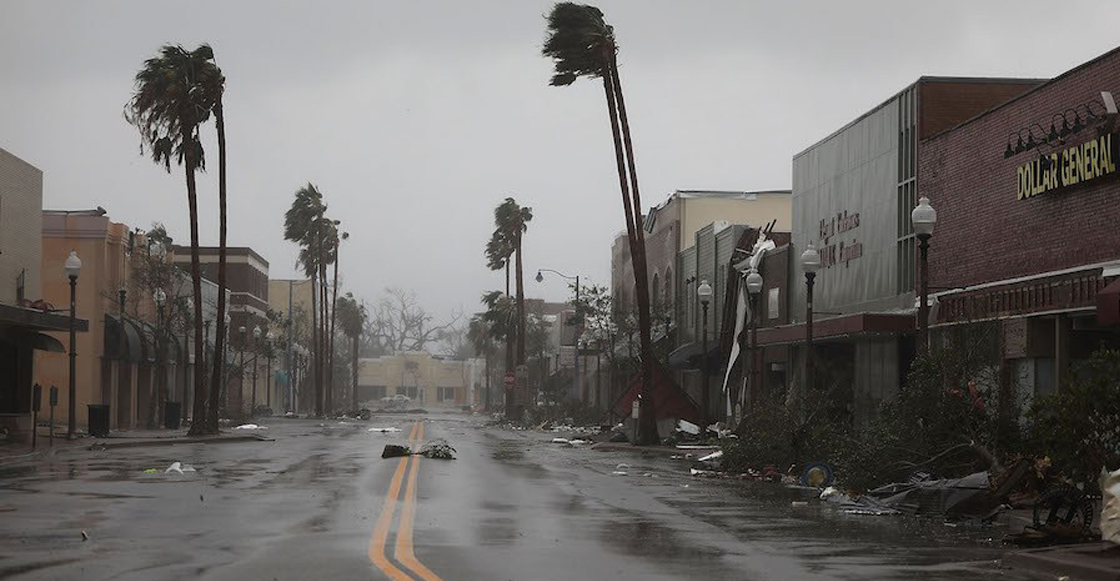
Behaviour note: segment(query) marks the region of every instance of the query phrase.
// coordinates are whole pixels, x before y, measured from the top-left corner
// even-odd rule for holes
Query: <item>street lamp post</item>
[[[69,280],[70,290],[69,352],[68,414],[68,424],[67,435],[68,439],[76,438],[76,353],[75,349],[76,335],[76,286],[82,263],[76,252],[72,250],[65,262],[65,271]]]
[[[252,361],[252,376],[251,399],[251,414],[255,414],[257,406],[257,379],[258,361],[260,345],[259,341],[261,337],[262,331],[260,326],[255,326],[253,330],[253,349],[255,352]]]
[[[265,348],[267,364],[266,375],[266,406],[271,409],[272,372],[273,344],[275,336],[270,330],[266,335],[266,339]]]
[[[697,288],[697,296],[701,303],[702,309],[701,358],[700,368],[701,372],[701,434],[705,433],[709,424],[710,404],[710,394],[708,366],[708,349],[707,345],[708,333],[708,306],[713,293],[712,288],[705,278]]]
[[[245,375],[244,364],[245,366],[245,349],[248,338],[247,337],[247,330],[245,326],[239,326],[239,335],[241,339],[240,348],[239,378],[238,387],[240,393],[239,400],[243,397],[244,393],[243,386]]]
[[[551,269],[543,268],[539,270],[535,278],[538,283],[544,282],[543,272],[549,272],[569,281],[574,281],[575,287],[575,303],[577,318],[577,324],[574,337],[575,352],[574,363],[574,377],[576,392],[583,404],[587,405],[587,398],[582,389],[582,384],[579,372],[579,344],[582,324],[580,324],[579,314],[580,294],[580,279],[579,275],[572,277]]]
[[[751,315],[751,380],[749,392],[752,404],[756,402],[760,391],[760,366],[759,356],[760,352],[757,337],[759,314],[759,296],[764,282],[762,277],[753,266],[746,277],[745,282],[749,296]]]
[[[923,196],[919,200],[918,205],[912,210],[911,217],[913,227],[919,240],[920,256],[920,303],[918,316],[919,320],[919,334],[918,341],[920,350],[928,351],[928,321],[929,317],[928,304],[928,253],[929,241],[932,236],[937,219],[936,210],[931,206],[927,197]]]
[[[150,422],[157,428],[160,424],[161,420],[159,412],[160,408],[159,404],[163,398],[164,391],[162,388],[166,379],[166,372],[164,356],[163,339],[164,309],[164,304],[166,300],[166,294],[162,289],[158,288],[153,293],[153,300],[157,307],[157,321],[155,342],[156,356],[156,408],[157,412],[153,422]]]
[[[813,377],[813,350],[812,346],[813,334],[813,291],[816,273],[820,266],[820,257],[812,242],[809,242],[801,256],[801,264],[806,278],[806,326],[805,349],[805,367],[804,372],[806,388],[811,388]]]
[[[190,323],[194,307],[193,298],[187,297],[184,305],[183,332],[184,344],[181,358],[183,363],[181,403],[181,419],[185,422],[187,418],[188,400],[187,394],[190,384],[189,377],[190,355],[190,332],[193,327]],[[198,367],[201,362],[196,362],[195,368],[197,373]],[[205,353],[205,342],[202,349]]]

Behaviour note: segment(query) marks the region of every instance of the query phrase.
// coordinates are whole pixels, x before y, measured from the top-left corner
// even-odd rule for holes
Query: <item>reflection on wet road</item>
[[[70,450],[47,460],[0,465],[0,579],[391,579],[395,580],[746,579],[980,579],[1007,574],[995,569],[1002,529],[950,528],[933,521],[841,515],[821,506],[793,507],[789,493],[775,486],[691,479],[685,460],[549,445],[550,435],[485,428],[481,418],[462,415],[398,416],[359,421],[265,420],[275,441],[89,451]],[[379,457],[385,443],[411,444],[443,436],[459,451],[455,461]],[[181,475],[162,473],[175,460],[198,469]],[[402,432],[368,432],[370,425],[398,427]],[[619,461],[631,464],[625,476],[611,475]]]

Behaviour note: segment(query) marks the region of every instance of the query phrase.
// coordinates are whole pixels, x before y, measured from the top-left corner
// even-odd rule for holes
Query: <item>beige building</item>
[[[385,396],[403,395],[412,399],[414,406],[461,407],[476,404],[474,395],[482,385],[484,379],[484,362],[480,359],[459,360],[434,356],[429,353],[421,352],[404,352],[394,355],[359,360],[359,377],[358,398],[360,405],[377,406],[376,401]]]

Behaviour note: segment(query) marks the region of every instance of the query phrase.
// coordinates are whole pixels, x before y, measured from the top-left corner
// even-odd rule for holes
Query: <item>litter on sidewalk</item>
[[[393,433],[403,431],[399,428],[395,427],[371,427],[366,431],[370,432],[387,433]]]
[[[261,426],[257,424],[253,423],[246,423],[235,427],[232,429],[239,430],[263,430],[268,429],[267,426]]]

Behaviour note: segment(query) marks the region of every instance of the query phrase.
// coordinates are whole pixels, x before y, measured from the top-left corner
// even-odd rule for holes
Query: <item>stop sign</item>
[[[505,374],[504,379],[504,384],[506,388],[514,388],[516,379],[514,372],[510,371]]]

